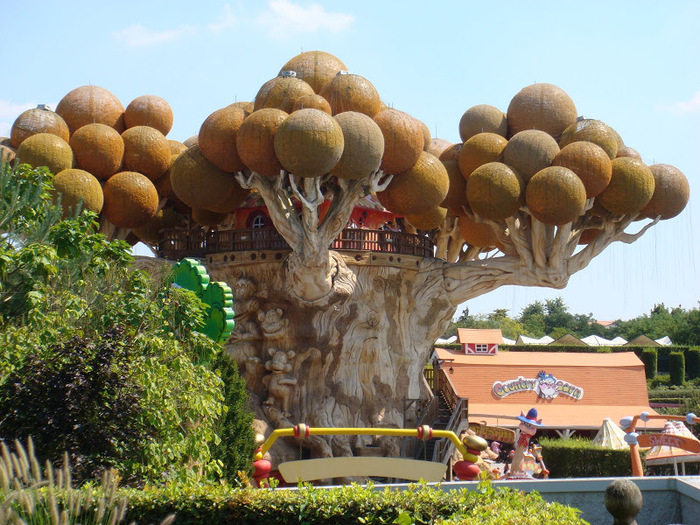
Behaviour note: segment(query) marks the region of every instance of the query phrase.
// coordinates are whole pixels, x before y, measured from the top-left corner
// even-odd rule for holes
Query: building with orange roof
[[[606,353],[526,352],[499,352],[494,355],[476,355],[457,350],[436,348],[434,356],[435,373],[441,376],[441,388],[452,390],[451,396],[468,399],[469,422],[495,427],[516,428],[520,422],[515,417],[534,407],[543,421],[543,429],[557,430],[560,435],[569,435],[575,431],[598,431],[606,417],[616,422],[624,417],[643,413],[656,414],[649,406],[644,364],[633,352]],[[649,428],[657,428],[650,421]]]
[[[498,345],[505,343],[500,329],[475,329],[457,328],[457,341],[462,347],[462,351],[467,354],[495,355],[498,350]]]

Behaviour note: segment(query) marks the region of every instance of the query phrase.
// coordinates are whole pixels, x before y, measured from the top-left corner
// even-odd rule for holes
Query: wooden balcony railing
[[[223,230],[207,232],[200,229],[167,229],[161,231],[161,239],[157,249],[160,256],[167,259],[179,260],[185,257],[202,258],[209,254],[242,251],[277,250],[291,250],[283,237],[274,228],[255,228],[251,229]],[[434,243],[427,237],[403,232],[352,228],[345,228],[330,246],[334,250],[383,252],[424,257],[434,257]]]

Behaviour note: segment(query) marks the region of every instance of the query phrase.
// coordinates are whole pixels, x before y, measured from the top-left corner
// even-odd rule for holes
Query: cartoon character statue
[[[270,373],[263,378],[263,382],[268,391],[268,398],[262,403],[267,406],[276,405],[281,408],[284,417],[289,417],[291,414],[289,410],[293,388],[297,384],[297,380],[289,375],[293,368],[290,361],[296,355],[294,351],[285,352],[274,348],[269,348],[269,352],[272,358],[265,363],[265,367]]]
[[[531,408],[526,415],[522,413],[516,418],[521,421],[519,428],[520,432],[516,444],[512,461],[509,472],[509,477],[514,478],[525,478],[529,477],[526,473],[525,464],[527,459],[525,454],[528,454],[530,440],[536,433],[538,428],[542,426],[542,419],[538,419],[537,408]]]

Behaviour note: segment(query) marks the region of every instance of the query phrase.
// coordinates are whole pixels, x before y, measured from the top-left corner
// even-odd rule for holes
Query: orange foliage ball
[[[10,146],[15,149],[19,148],[22,142],[27,138],[38,133],[51,133],[56,135],[68,142],[70,136],[68,126],[61,116],[54,112],[43,107],[38,107],[24,111],[18,116],[11,129]]]
[[[233,173],[243,170],[245,166],[236,149],[236,142],[238,131],[246,117],[244,109],[231,105],[214,112],[206,118],[201,127],[198,135],[199,139],[198,144],[205,157],[216,166],[225,171]]]
[[[152,181],[143,174],[130,171],[123,171],[112,176],[103,185],[104,199],[103,216],[117,227],[130,228],[138,228],[148,224],[157,212],[159,200],[157,191]]]
[[[690,196],[690,189],[688,181],[685,175],[676,167],[665,164],[657,164],[649,167],[655,179],[654,192],[650,201],[641,211],[641,215],[650,218],[654,218],[660,215],[661,220],[671,219],[681,213],[687,204]]]
[[[608,185],[612,176],[612,163],[606,152],[600,147],[592,142],[578,141],[565,145],[552,161],[552,166],[563,166],[573,171],[582,181],[586,189],[586,197],[591,198],[600,194]]]
[[[109,91],[98,86],[87,85],[77,88],[71,91],[63,97],[56,107],[56,111],[64,120],[72,133],[84,125],[95,123],[101,123],[113,127],[121,134],[124,130],[124,107],[117,97]]]
[[[536,83],[522,89],[512,99],[507,110],[507,119],[510,137],[522,131],[536,129],[547,133],[554,137],[558,137],[566,128],[576,122],[577,112],[574,102],[565,91],[554,85],[546,83]]]
[[[294,71],[297,77],[308,83],[316,93],[319,93],[324,86],[335,77],[338,72],[347,70],[346,66],[340,59],[329,53],[322,51],[308,51],[295,56],[282,66],[280,74],[285,71]]]
[[[70,145],[74,152],[77,166],[89,172],[101,180],[105,180],[120,170],[123,160],[125,146],[121,135],[113,128],[104,124],[97,123],[81,126],[70,138]]]
[[[481,165],[499,160],[508,142],[503,136],[489,132],[484,132],[473,135],[465,141],[459,153],[459,165],[463,178],[468,179],[472,172]]]
[[[482,133],[493,133],[507,138],[507,133],[508,127],[506,114],[494,106],[483,104],[469,108],[462,116],[459,123],[459,131],[461,140],[464,142],[475,135]]]
[[[153,181],[163,176],[170,166],[171,162],[171,154],[170,145],[167,138],[158,130],[149,126],[137,126],[128,129],[121,134],[124,142],[124,150],[123,165],[126,171],[135,171],[143,174]]]
[[[256,96],[254,103],[254,111],[266,108],[274,108],[279,109],[287,113],[291,113],[297,100],[302,97],[315,94],[313,88],[301,79],[291,76],[278,76],[268,81],[261,87]]]
[[[381,109],[381,101],[378,92],[372,83],[365,78],[359,75],[347,73],[338,74],[322,88],[319,94],[329,102],[333,116],[344,111],[356,111],[367,115],[373,118]]]
[[[248,168],[264,176],[271,177],[278,175],[283,168],[275,153],[274,140],[278,128],[289,114],[281,110],[272,108],[266,108],[254,112],[244,120],[239,129],[236,138],[236,148],[241,159]]]
[[[407,113],[394,109],[387,109],[375,115],[374,120],[381,130],[384,137],[384,152],[382,158],[381,169],[387,174],[398,174],[410,169],[420,157],[424,144],[424,136],[418,121]]]
[[[162,98],[154,95],[144,95],[138,97],[131,101],[125,110],[124,115],[124,122],[127,129],[138,126],[149,126],[156,129],[166,136],[172,128],[174,117],[172,109],[168,102]]]

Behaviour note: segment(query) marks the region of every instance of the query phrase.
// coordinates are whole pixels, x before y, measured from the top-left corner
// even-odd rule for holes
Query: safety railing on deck
[[[162,258],[177,260],[187,257],[202,258],[209,254],[228,252],[270,250],[291,250],[283,237],[274,228],[264,228],[206,231],[199,229],[176,229],[163,229],[157,251]],[[331,249],[341,251],[366,251],[427,257],[434,257],[434,244],[429,237],[399,231],[381,230],[371,230],[356,228],[345,228],[331,245]]]

